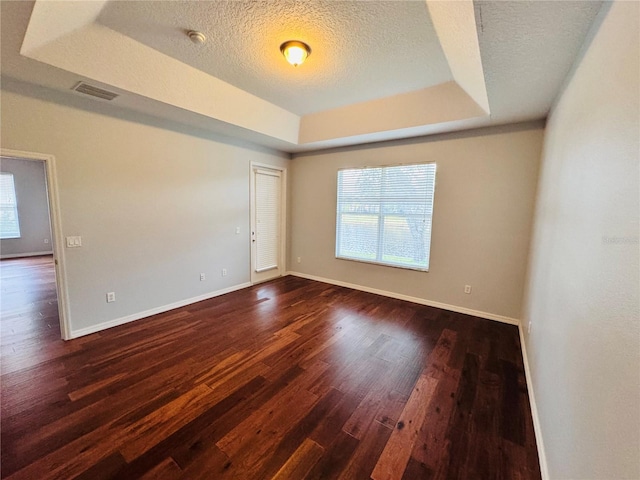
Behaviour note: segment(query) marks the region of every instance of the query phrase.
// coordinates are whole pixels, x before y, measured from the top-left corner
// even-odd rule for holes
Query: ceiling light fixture
[[[192,30],[187,32],[187,34],[191,41],[195,44],[203,44],[206,40],[206,36],[201,32]]]
[[[310,47],[306,44],[300,41],[288,41],[283,43],[280,47],[280,49],[286,60],[292,65],[296,67],[302,64],[311,53]]]

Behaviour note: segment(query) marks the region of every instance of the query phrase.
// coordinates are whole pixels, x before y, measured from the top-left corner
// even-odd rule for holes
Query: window
[[[5,173],[0,173],[0,238],[4,239],[21,237],[20,232],[17,204],[13,174]]]
[[[399,267],[428,271],[436,168],[434,163],[372,168],[348,169],[338,171],[336,257]]]

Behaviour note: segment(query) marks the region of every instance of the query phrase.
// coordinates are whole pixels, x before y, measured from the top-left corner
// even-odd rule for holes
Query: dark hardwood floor
[[[2,287],[1,476],[16,479],[154,479],[304,479],[540,479],[540,473],[517,327],[293,277],[286,277],[75,340],[61,342],[57,320],[53,271],[50,258],[1,261]]]

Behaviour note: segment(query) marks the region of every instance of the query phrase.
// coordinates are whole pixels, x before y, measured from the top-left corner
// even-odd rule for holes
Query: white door
[[[284,272],[284,242],[283,185],[283,171],[263,167],[253,166],[251,180],[251,279],[252,283],[260,282],[281,276]]]

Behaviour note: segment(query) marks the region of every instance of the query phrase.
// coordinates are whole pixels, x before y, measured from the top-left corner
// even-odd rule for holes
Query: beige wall
[[[4,258],[24,255],[52,253],[51,233],[45,169],[44,161],[30,161],[3,157],[0,161],[0,171],[13,174],[17,201],[20,230],[21,238],[0,239],[0,257]]]
[[[55,93],[3,80],[1,141],[3,148],[52,154],[56,157],[63,235],[82,235],[83,247],[65,250],[72,330],[78,330],[247,282],[250,271],[249,235],[249,165],[251,161],[288,166],[288,156],[257,147],[248,146],[176,125],[120,110],[108,104]],[[105,293],[116,292],[116,302],[106,304]],[[207,274],[207,281],[199,281],[200,271]],[[228,277],[221,277],[221,268],[228,269]],[[235,235],[236,227],[240,227],[241,234]]]
[[[290,268],[297,272],[502,316],[519,318],[520,314],[543,132],[542,124],[526,124],[439,136],[307,154],[295,155],[292,164],[292,182]],[[430,268],[428,273],[335,259],[336,174],[339,168],[407,163],[412,162],[437,162],[437,169]],[[472,285],[472,295],[463,294],[464,284]]]
[[[533,327],[526,343],[550,476],[555,479],[640,479],[640,263],[639,259],[640,71],[639,30],[640,4],[636,2],[615,2],[603,20],[602,14],[590,36],[590,43],[553,111],[548,122],[537,206],[528,293],[524,323],[531,321]]]

